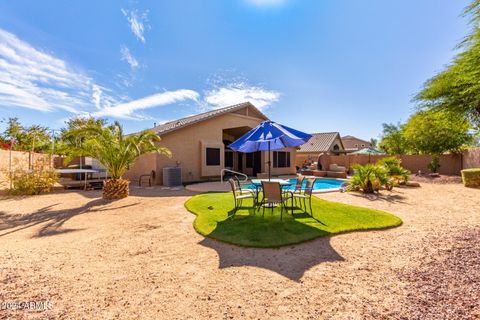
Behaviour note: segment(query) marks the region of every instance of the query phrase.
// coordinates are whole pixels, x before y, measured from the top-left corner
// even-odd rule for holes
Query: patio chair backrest
[[[257,179],[268,179],[268,173],[257,173]]]
[[[241,190],[241,185],[240,181],[236,175],[232,177],[234,178],[233,179],[237,186],[238,187],[236,188]]]
[[[228,181],[231,187],[232,191],[235,197],[237,190],[238,192],[238,188],[236,183],[231,177]]]
[[[296,185],[295,186],[295,190],[301,190],[302,188],[303,183],[305,178],[306,177],[301,174],[298,174],[297,177]]]
[[[264,198],[265,198],[269,201],[274,202],[281,202],[282,200],[282,193],[280,183],[276,182],[274,182],[262,181],[262,186]]]
[[[307,180],[304,193],[308,195],[311,195],[313,191],[313,189],[315,182],[318,179],[314,178],[307,178]]]

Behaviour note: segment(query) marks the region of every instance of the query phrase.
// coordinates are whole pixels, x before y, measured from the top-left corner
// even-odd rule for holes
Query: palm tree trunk
[[[372,182],[369,180],[368,179],[365,190],[364,189],[364,193],[374,193],[374,190]]]
[[[114,179],[104,180],[103,194],[103,198],[105,199],[112,200],[126,198],[129,194],[129,181],[124,179],[120,179],[112,180]]]

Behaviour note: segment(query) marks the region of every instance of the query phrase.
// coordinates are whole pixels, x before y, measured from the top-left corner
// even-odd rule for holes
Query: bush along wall
[[[479,188],[480,188],[480,168],[474,168],[470,169],[465,169],[461,171],[463,183],[466,187]]]

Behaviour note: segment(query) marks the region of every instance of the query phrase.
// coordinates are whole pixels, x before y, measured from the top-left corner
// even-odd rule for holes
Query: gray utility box
[[[169,187],[174,186],[178,186],[182,185],[182,172],[180,167],[164,167],[163,170],[163,185]]]

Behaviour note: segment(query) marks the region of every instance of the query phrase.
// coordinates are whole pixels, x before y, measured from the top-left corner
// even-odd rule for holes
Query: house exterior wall
[[[342,139],[345,149],[355,149],[359,150],[364,148],[368,148],[372,146],[371,145],[369,142],[356,138],[344,138]]]
[[[138,177],[143,174],[149,174],[152,170],[156,170],[156,184],[162,184],[163,178],[162,172],[164,167],[173,166],[178,166],[182,168],[182,180],[185,182],[200,181],[215,177],[219,177],[221,169],[224,168],[224,154],[225,148],[223,143],[224,129],[240,127],[255,127],[265,120],[258,118],[244,115],[239,112],[234,113],[229,113],[182,128],[166,134],[162,135],[160,145],[169,148],[172,153],[172,159],[162,155],[152,154],[142,156],[126,173],[125,178],[132,180],[138,180]],[[206,166],[206,147],[220,148],[220,165],[216,166]],[[288,168],[272,168],[272,174],[286,174],[295,173],[295,149],[288,149],[291,153],[291,166]],[[265,152],[262,155],[262,172],[267,171]],[[234,156],[234,165],[239,160]],[[245,170],[245,161],[244,159],[243,164]]]
[[[280,175],[295,174],[296,172],[295,164],[296,154],[296,148],[284,148],[286,149],[276,150],[279,151],[286,151],[290,152],[290,164],[291,164],[289,168],[273,168],[273,151],[271,151],[271,153],[270,158],[272,162],[271,173],[273,175]],[[268,159],[268,152],[262,152],[262,171],[264,172],[268,172],[268,167],[267,163]]]

